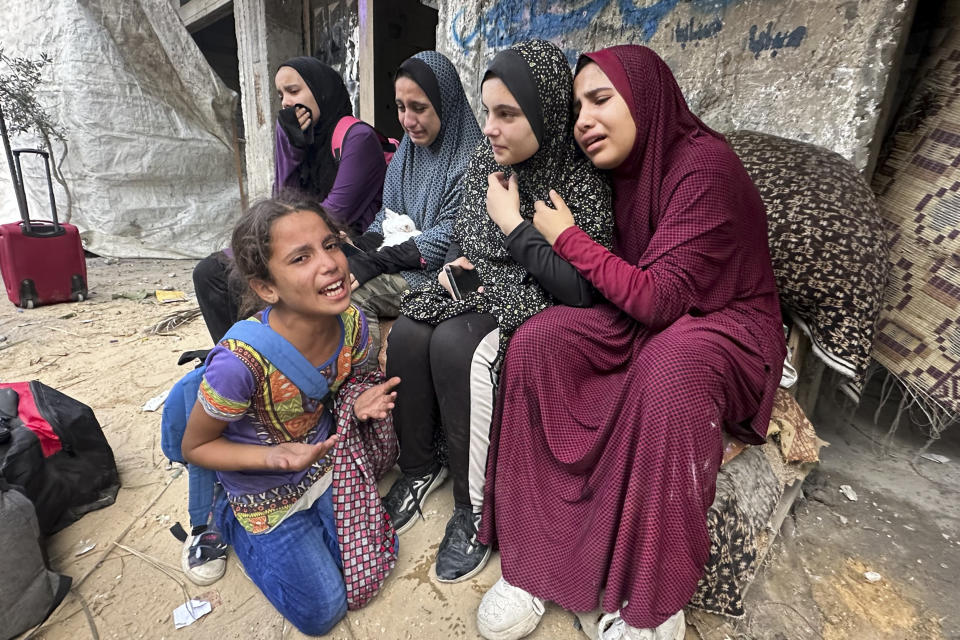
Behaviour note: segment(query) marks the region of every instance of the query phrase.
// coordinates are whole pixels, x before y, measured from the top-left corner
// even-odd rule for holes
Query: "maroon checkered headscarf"
[[[654,51],[639,45],[622,45],[583,55],[579,64],[595,61],[630,107],[637,130],[634,147],[625,161],[612,172],[615,216],[614,252],[631,264],[656,271],[687,272],[689,289],[686,305],[705,314],[727,307],[731,302],[776,292],[769,256],[765,209],[754,185],[722,135],[710,128],[691,112],[669,67]],[[731,254],[730,232],[736,234],[738,249]],[[719,271],[707,267],[721,264],[725,267]]]
[[[665,208],[661,195],[661,186],[667,173],[672,167],[671,151],[677,147],[676,142],[684,137],[709,136],[724,140],[723,136],[708,127],[691,112],[671,71],[664,61],[651,48],[635,45],[620,45],[584,54],[578,67],[586,63],[585,58],[596,63],[609,78],[630,109],[637,128],[637,134],[632,152],[620,167],[613,172],[616,225],[616,252],[627,261],[637,265],[646,248],[660,214]]]

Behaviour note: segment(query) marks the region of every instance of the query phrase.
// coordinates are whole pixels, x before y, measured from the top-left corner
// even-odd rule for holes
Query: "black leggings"
[[[450,472],[453,478],[455,503],[459,506],[471,506],[476,511],[481,507],[491,418],[496,384],[495,362],[498,346],[497,321],[491,314],[467,313],[439,323],[436,327],[400,316],[389,334],[387,360],[387,377],[399,376],[401,380],[393,416],[400,444],[399,467],[408,476],[421,476],[435,469],[434,432],[442,426],[446,436]]]
[[[227,331],[239,318],[239,308],[243,290],[237,284],[228,280],[230,258],[223,251],[214,253],[199,261],[193,272],[193,279],[196,296],[203,318],[214,344],[218,344]]]

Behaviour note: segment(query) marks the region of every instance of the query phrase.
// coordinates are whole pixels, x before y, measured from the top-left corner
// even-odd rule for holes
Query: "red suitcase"
[[[84,300],[88,296],[85,258],[77,228],[73,225],[59,223],[51,180],[48,154],[43,150],[17,149],[12,151],[16,178],[21,178],[15,185],[23,221],[0,225],[0,273],[4,281],[8,298],[16,305],[27,308],[59,302]],[[22,188],[22,172],[20,168],[21,153],[34,153],[44,158],[53,221],[31,220]]]

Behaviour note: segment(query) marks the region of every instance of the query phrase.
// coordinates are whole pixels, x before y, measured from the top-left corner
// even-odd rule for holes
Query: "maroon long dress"
[[[626,623],[639,628],[655,627],[689,602],[710,551],[705,515],[713,500],[722,457],[722,429],[752,443],[764,440],[785,351],[779,306],[769,254],[765,210],[754,185],[726,141],[691,114],[667,65],[648,48],[623,45],[586,55],[605,72],[630,108],[639,131],[630,157],[613,172],[616,236],[612,254],[574,226],[559,236],[553,249],[579,269],[609,301],[587,309],[553,307],[529,319],[514,335],[505,360],[488,464],[481,540],[499,543],[504,578],[510,583],[572,611],[619,610]]]

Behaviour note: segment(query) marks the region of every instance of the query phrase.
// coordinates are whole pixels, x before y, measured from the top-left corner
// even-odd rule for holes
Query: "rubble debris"
[[[173,613],[175,628],[179,629],[189,625],[208,613],[213,609],[209,602],[201,600],[192,599],[176,608]]]
[[[853,490],[851,486],[844,484],[845,485],[840,485],[839,490],[848,500],[853,501],[858,501],[857,493]]]

